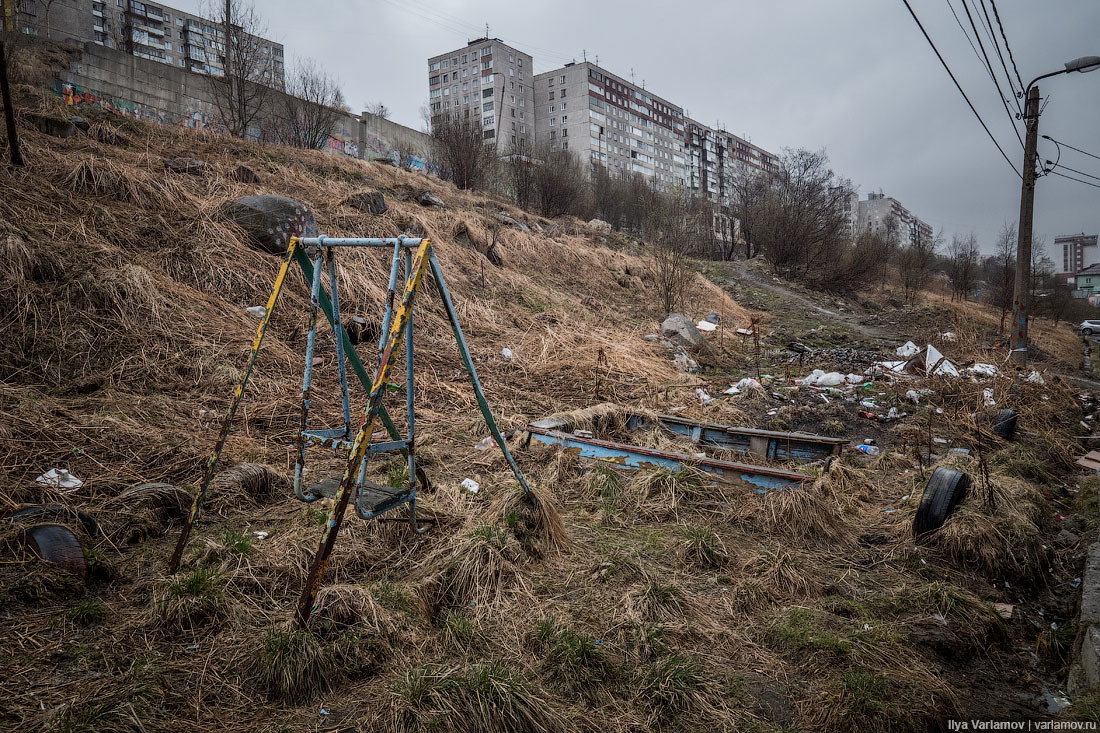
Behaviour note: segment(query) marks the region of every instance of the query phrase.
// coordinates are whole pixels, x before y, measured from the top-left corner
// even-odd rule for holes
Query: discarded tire
[[[962,472],[941,467],[934,471],[926,486],[913,523],[913,535],[918,536],[934,530],[942,526],[948,517],[965,495],[970,483],[969,476]]]
[[[998,436],[1006,440],[1013,440],[1016,431],[1018,416],[1015,411],[1008,409],[1002,409],[994,419],[992,431]]]
[[[99,527],[97,522],[93,517],[82,511],[70,507],[53,504],[38,504],[25,506],[14,510],[8,515],[11,519],[25,521],[39,519],[49,519],[65,521],[77,521],[90,538],[99,535]]]
[[[63,525],[51,524],[41,524],[29,528],[22,533],[21,541],[41,560],[58,566],[82,579],[86,576],[87,566],[82,546],[72,531]]]

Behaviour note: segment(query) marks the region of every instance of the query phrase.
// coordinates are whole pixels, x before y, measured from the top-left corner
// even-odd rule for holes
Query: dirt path
[[[794,302],[808,309],[829,317],[867,338],[895,343],[902,341],[898,336],[882,328],[862,324],[854,315],[835,312],[819,305],[803,295],[754,272],[743,262],[729,262],[731,275],[736,278]]]

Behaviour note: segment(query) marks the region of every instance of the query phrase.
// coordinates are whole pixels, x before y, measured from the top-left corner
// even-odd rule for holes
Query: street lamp
[[[1022,366],[1027,364],[1029,301],[1029,292],[1031,273],[1031,253],[1036,169],[1039,105],[1039,89],[1034,85],[1041,79],[1072,72],[1086,73],[1100,69],[1100,56],[1084,56],[1064,63],[1064,69],[1037,76],[1025,89],[1026,107],[1024,117],[1027,133],[1023,168],[1014,299],[1014,319],[1015,329],[1012,336],[1010,357],[1013,362]]]

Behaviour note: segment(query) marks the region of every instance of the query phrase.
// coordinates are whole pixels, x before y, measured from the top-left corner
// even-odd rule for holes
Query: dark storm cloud
[[[1020,181],[979,126],[900,0],[774,0],[767,2],[640,3],[632,0],[519,3],[502,0],[333,0],[323,3],[259,0],[257,7],[269,25],[269,35],[285,44],[289,59],[312,56],[337,76],[353,109],[381,99],[398,122],[419,128],[427,91],[426,57],[463,45],[484,31],[532,54],[539,72],[586,54],[615,73],[635,79],[708,125],[718,123],[776,153],[788,147],[825,148],[837,173],[852,180],[863,194],[882,189],[945,234],[975,232],[987,252],[1002,222],[1017,220]],[[1064,1],[999,0],[998,7],[1024,83],[1078,56],[1100,54],[1100,4],[1090,0]],[[986,71],[981,67],[944,0],[911,0],[913,7],[1016,168],[1021,168],[1022,150]],[[1059,76],[1040,84],[1050,102],[1041,119],[1041,132],[1100,155],[1100,72]],[[1037,183],[1035,232],[1050,242],[1057,233],[1100,230],[1100,190],[1048,175]],[[1062,164],[1100,176],[1100,161],[1063,150]],[[1054,145],[1040,140],[1040,157],[1055,157]],[[966,25],[961,0],[951,0]],[[188,10],[198,3],[176,0]]]

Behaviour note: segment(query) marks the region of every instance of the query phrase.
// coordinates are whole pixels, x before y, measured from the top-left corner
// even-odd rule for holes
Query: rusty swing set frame
[[[306,446],[311,444],[348,449],[347,461],[294,615],[295,625],[304,628],[315,605],[317,595],[350,499],[354,494],[356,511],[361,518],[371,520],[402,505],[408,506],[410,528],[418,535],[427,530],[418,527],[416,516],[417,483],[426,484],[427,478],[416,466],[414,407],[413,305],[426,269],[430,269],[483,417],[496,444],[500,447],[526,497],[535,504],[538,500],[522,474],[502,436],[485,397],[440,266],[428,238],[332,238],[322,235],[315,237],[292,237],[271,291],[246,364],[239,381],[169,564],[169,572],[175,573],[202,507],[237,409],[241,401],[292,260],[298,263],[311,290],[310,312],[302,392],[302,415],[297,437],[294,489],[296,498],[308,502],[321,498],[317,485],[306,491],[301,488]],[[393,255],[379,344],[379,355],[373,378],[369,376],[341,320],[334,253],[342,247],[392,248]],[[344,422],[343,428],[310,430],[308,422],[318,307],[332,325],[336,345]],[[405,342],[407,435],[402,437],[382,404],[394,355]],[[366,466],[371,454],[400,452],[407,460],[408,484],[394,490],[365,483]],[[346,362],[350,364],[369,395],[359,427],[353,438]],[[391,441],[370,445],[376,419],[382,422]],[[404,286],[395,306],[399,268],[404,261]],[[322,272],[328,270],[329,294],[322,287]]]

